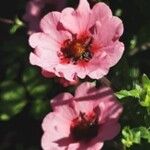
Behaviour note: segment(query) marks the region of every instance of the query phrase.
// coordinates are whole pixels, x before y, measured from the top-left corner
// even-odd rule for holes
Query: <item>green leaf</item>
[[[147,139],[150,144],[150,130],[144,127],[140,127],[139,129],[141,132],[141,136],[143,139]]]
[[[123,140],[121,140],[123,144],[127,147],[131,147],[133,144],[133,136],[132,132],[129,127],[125,127],[122,131],[123,138],[121,139]]]
[[[131,96],[132,97],[139,98],[139,91],[136,89],[134,89],[129,91],[125,90],[122,90],[118,92],[115,93],[116,96],[120,99]]]
[[[116,96],[120,99],[127,97],[134,97],[139,99],[139,103],[142,107],[146,107],[148,114],[150,114],[150,81],[148,77],[146,77],[148,76],[144,74],[142,77],[142,85],[139,85],[135,84],[135,88],[131,90],[127,91],[129,90],[122,90],[118,92],[115,93]]]
[[[141,94],[140,103],[143,107],[149,107],[150,109],[150,89],[147,89],[147,91],[145,91]]]
[[[17,16],[14,21],[14,23],[11,28],[10,31],[11,34],[13,34],[20,28],[24,26],[24,24]]]
[[[133,129],[133,137],[134,135],[133,141],[134,143],[139,144],[141,143],[141,132],[139,131],[134,130],[136,131],[134,131]]]
[[[143,73],[142,79],[143,87],[147,89],[148,88],[150,88],[150,80],[145,73],[144,75]]]

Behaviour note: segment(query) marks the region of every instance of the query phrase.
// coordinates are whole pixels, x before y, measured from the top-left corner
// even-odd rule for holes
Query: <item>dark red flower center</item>
[[[61,51],[63,55],[63,58],[61,59],[67,59],[69,63],[71,60],[75,65],[79,60],[83,60],[87,62],[92,58],[93,54],[91,50],[92,37],[87,37],[89,36],[79,38],[78,40],[76,35],[74,35],[72,40],[68,39],[64,41],[62,48],[61,46]]]
[[[86,140],[91,140],[93,138],[97,136],[99,128],[98,119],[97,115],[93,112],[87,115],[86,114],[81,112],[79,116],[76,118],[72,120],[71,127],[70,126],[71,135],[75,141],[81,140],[88,141]]]

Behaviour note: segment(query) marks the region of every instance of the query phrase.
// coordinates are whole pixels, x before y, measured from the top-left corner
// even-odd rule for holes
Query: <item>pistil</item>
[[[85,141],[90,140],[94,137],[96,137],[98,133],[99,127],[97,115],[93,112],[87,115],[86,114],[81,112],[79,116],[76,118],[72,120],[71,127],[70,126],[71,134],[72,136],[75,141],[81,140]]]
[[[66,59],[68,63],[69,62],[71,61],[73,64],[77,64],[79,60],[84,60],[86,62],[90,61],[91,58],[92,60],[93,52],[91,51],[92,37],[82,37],[78,39],[76,35],[74,35],[72,40],[69,39],[65,40],[61,49],[62,54],[61,56],[61,60],[64,59]]]

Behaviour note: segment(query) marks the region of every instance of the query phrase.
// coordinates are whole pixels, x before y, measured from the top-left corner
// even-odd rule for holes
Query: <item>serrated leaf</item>
[[[131,96],[132,97],[139,98],[139,91],[136,89],[134,89],[129,91],[125,90],[122,90],[118,92],[115,93],[116,96],[120,99]]]
[[[141,132],[139,131],[134,131],[133,129],[133,137],[134,135],[133,141],[134,143],[139,144],[141,143]]]

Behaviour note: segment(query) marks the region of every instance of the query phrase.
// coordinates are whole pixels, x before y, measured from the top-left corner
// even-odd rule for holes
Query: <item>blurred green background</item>
[[[1,2],[0,9],[0,150],[40,150],[40,141],[42,134],[41,123],[43,118],[50,110],[49,100],[60,92],[70,90],[70,88],[64,88],[58,83],[55,80],[42,77],[40,69],[29,64],[29,53],[32,51],[28,44],[27,25],[16,27],[15,19],[17,18],[21,20],[24,13],[27,1],[25,0],[6,0]],[[121,40],[124,42],[126,49],[123,57],[116,66],[112,68],[107,77],[112,83],[114,90],[118,91],[122,89],[131,89],[140,82],[142,74],[144,73],[150,76],[150,11],[150,0],[104,0],[104,2],[108,4],[112,10],[114,15],[119,16],[123,21],[125,30]],[[124,147],[120,145],[119,136],[112,142],[107,142],[103,148],[103,150],[122,150]],[[150,150],[150,144],[144,141],[139,145],[135,145],[130,149],[143,150]],[[68,6],[77,7],[78,1],[76,0],[68,0]],[[127,122],[136,128],[137,123],[133,118]],[[124,111],[128,111],[128,102]],[[90,0],[91,5],[97,0]],[[132,104],[134,110],[137,104]],[[123,120],[122,125],[126,124]],[[10,21],[5,21],[4,19],[8,19]]]

